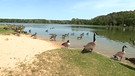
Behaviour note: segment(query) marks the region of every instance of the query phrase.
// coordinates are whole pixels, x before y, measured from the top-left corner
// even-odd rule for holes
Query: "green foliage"
[[[96,53],[91,53],[93,54],[88,53],[84,54],[81,54],[81,50],[79,49],[69,49],[61,48],[63,49],[58,49],[49,51],[36,55],[36,59],[31,63],[27,63],[22,62],[19,64],[18,64],[19,66],[12,70],[13,69],[4,69],[3,73],[1,74],[5,75],[10,76],[8,75],[15,76],[19,76],[17,75],[24,76],[59,76],[134,76],[135,72],[135,68],[128,65],[123,64],[113,60],[107,58],[103,56]]]
[[[99,16],[92,19],[91,20],[91,24],[98,25],[118,25],[116,26],[122,25],[122,27],[125,23],[127,26],[135,26],[135,10],[133,11],[128,11],[114,12],[107,15]]]
[[[53,24],[51,23],[58,24],[69,24],[70,23],[69,20],[53,20],[39,19],[0,19],[0,22],[9,23],[44,23]]]

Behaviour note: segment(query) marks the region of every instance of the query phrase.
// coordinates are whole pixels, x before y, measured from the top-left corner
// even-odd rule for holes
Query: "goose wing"
[[[61,44],[64,46],[67,47],[69,46],[69,43],[67,42],[65,42]]]
[[[66,45],[67,43],[68,42],[64,42],[63,44],[62,42],[62,45]]]
[[[117,56],[122,56],[126,53],[119,51],[121,52],[118,52],[114,55]]]
[[[83,47],[86,49],[93,49],[94,48],[96,44],[94,42],[90,42]]]

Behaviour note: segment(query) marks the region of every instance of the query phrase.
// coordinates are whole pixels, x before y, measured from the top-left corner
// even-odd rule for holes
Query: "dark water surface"
[[[135,57],[135,44],[132,40],[131,42],[130,39],[135,40],[135,28],[124,27],[116,28],[118,27],[112,28],[114,27],[108,27],[88,25],[78,25],[62,24],[38,24],[22,23],[13,23],[16,24],[22,25],[26,26],[24,30],[27,31],[31,29],[32,32],[30,33],[32,34],[36,32],[38,36],[48,39],[50,38],[50,35],[48,34],[57,34],[57,36],[56,41],[60,42],[64,42],[68,40],[70,40],[71,44],[70,48],[83,48],[83,46],[89,42],[91,42],[93,37],[93,32],[95,32],[99,35],[96,36],[96,48],[93,50],[95,51],[105,55],[109,57],[116,53],[116,52],[121,51],[123,45],[125,45],[129,48],[125,48],[126,53],[126,57]],[[79,37],[83,32],[84,34],[84,35],[81,40],[78,40],[77,37]],[[62,35],[64,35],[65,34],[69,34],[69,36],[64,39],[62,39]],[[71,35],[71,33],[74,33],[74,35]],[[47,30],[48,30],[48,32],[44,31]]]

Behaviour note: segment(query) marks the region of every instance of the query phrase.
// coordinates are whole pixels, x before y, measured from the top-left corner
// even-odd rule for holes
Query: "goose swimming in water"
[[[56,39],[57,35],[55,34],[49,34],[51,35],[50,40],[52,41],[56,41]]]
[[[79,40],[83,39],[82,38],[82,36],[76,38]]]

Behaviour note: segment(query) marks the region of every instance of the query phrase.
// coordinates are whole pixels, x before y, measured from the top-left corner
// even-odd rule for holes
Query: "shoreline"
[[[0,62],[0,68],[10,68],[8,67],[12,68],[16,67],[17,63],[25,61],[26,62],[31,62],[33,61],[36,54],[39,54],[43,52],[51,50],[56,49],[63,47],[62,45],[61,47],[61,42],[50,41],[50,40],[40,37],[38,37],[35,39],[32,38],[30,34],[26,35],[22,34],[20,36],[10,35],[0,35],[0,46],[1,44],[0,48],[1,48],[0,53],[1,55],[0,60],[1,64]],[[96,48],[94,52],[95,52],[104,56],[108,58],[110,58],[110,57],[97,51],[95,51],[100,49]],[[69,48],[72,49],[83,49],[81,48]],[[126,61],[122,61],[122,63],[126,63]]]

